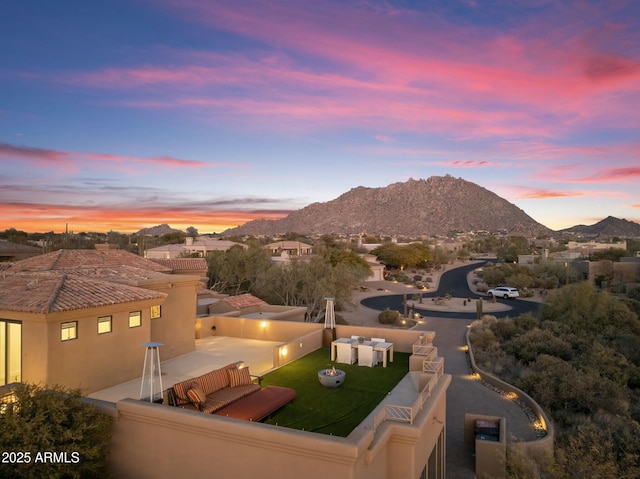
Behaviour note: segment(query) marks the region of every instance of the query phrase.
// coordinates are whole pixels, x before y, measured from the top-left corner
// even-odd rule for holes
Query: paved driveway
[[[533,440],[537,437],[532,425],[524,411],[515,403],[470,377],[470,372],[467,354],[463,349],[467,325],[477,318],[475,313],[444,313],[421,309],[420,304],[416,302],[415,307],[423,316],[424,321],[413,329],[435,331],[436,335],[434,342],[440,356],[445,358],[445,372],[453,377],[447,393],[447,477],[457,479],[475,478],[473,447],[464,444],[464,413],[472,413],[505,417],[508,441]],[[447,292],[454,296],[474,299],[480,297],[469,289],[467,281],[467,274],[482,264],[476,263],[459,267],[446,272],[440,277],[437,290],[423,295],[426,298],[434,296],[444,296]],[[376,310],[382,310],[387,307],[402,311],[403,294],[388,294],[363,299],[361,305]],[[528,311],[536,311],[538,303],[520,300],[497,300],[511,306],[509,311],[489,313],[497,317],[516,316]]]

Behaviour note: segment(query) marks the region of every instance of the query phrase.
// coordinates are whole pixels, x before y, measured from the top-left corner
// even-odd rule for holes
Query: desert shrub
[[[396,324],[400,317],[400,312],[394,310],[386,309],[379,313],[378,317],[379,323],[384,324]]]
[[[539,321],[534,315],[530,313],[526,313],[521,315],[514,319],[515,325],[520,329],[524,331],[529,331],[534,329],[539,326]]]
[[[111,429],[111,418],[96,412],[92,405],[82,401],[80,390],[68,390],[58,386],[48,388],[27,384],[18,384],[14,391],[16,402],[11,406],[0,412],[0,451],[21,451],[30,454],[31,461],[18,467],[14,465],[0,464],[0,477],[9,478],[61,477],[70,478],[100,478],[107,477],[107,463]],[[66,453],[66,461],[58,463],[37,461],[38,455],[44,452]]]
[[[518,336],[504,346],[506,351],[520,361],[527,364],[535,360],[539,355],[544,354],[557,357],[568,361],[571,357],[572,350],[569,344],[554,336],[550,331],[546,330],[534,329]]]
[[[636,300],[640,300],[640,284],[638,283],[630,283],[626,285],[626,293],[628,297]]]
[[[422,275],[418,274],[417,274],[413,276],[413,280],[417,282],[420,281],[422,281]]]
[[[416,281],[415,283],[415,287],[419,289],[425,289],[425,284],[420,281]]]
[[[504,342],[510,339],[520,333],[520,329],[516,325],[512,319],[506,319],[495,323],[491,328],[497,338],[500,342]]]
[[[476,290],[479,292],[487,292],[488,290],[489,289],[487,284],[483,282],[482,283],[478,283],[476,286]]]
[[[347,325],[349,324],[344,317],[338,314],[335,314],[335,321],[336,325]]]
[[[520,290],[520,297],[527,298],[529,298],[534,296],[534,291],[528,288],[523,288],[525,289]]]

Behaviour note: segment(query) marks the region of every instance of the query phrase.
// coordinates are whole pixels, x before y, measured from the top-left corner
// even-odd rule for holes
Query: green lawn
[[[272,415],[265,423],[314,432],[345,437],[368,416],[371,412],[409,371],[409,354],[394,352],[394,362],[389,362],[386,369],[380,364],[372,368],[356,365],[340,364],[330,361],[330,348],[321,348],[264,376],[262,386],[275,385],[296,389],[296,399]],[[346,377],[344,384],[335,389],[323,387],[319,382],[317,376],[318,371],[333,367],[345,371]]]

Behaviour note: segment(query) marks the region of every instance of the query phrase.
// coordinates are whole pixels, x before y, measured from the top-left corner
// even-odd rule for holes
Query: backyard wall
[[[445,426],[447,381],[442,381],[416,417],[413,424],[386,421],[374,431],[362,424],[347,438],[318,434],[265,424],[239,420],[129,399],[113,404],[98,402],[98,410],[114,417],[110,456],[110,467],[113,477],[124,479],[132,478],[218,477],[259,477],[265,479],[325,479],[329,476],[333,479],[402,479],[419,477]]]
[[[196,338],[198,339],[212,335],[244,338],[271,341],[289,341],[313,331],[321,331],[323,328],[323,324],[288,321],[283,321],[268,319],[252,319],[239,317],[223,316],[209,316],[196,318]],[[215,326],[215,330],[211,329]]]

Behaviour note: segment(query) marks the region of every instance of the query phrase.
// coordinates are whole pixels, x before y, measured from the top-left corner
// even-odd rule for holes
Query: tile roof
[[[237,310],[254,306],[258,306],[267,305],[268,303],[250,294],[240,294],[242,295],[232,296],[223,299],[221,302],[227,304],[233,308]]]
[[[0,254],[26,253],[39,253],[42,251],[41,248],[33,246],[16,243],[11,242],[0,238]]]
[[[67,250],[63,249],[54,252],[36,256],[15,262],[8,270],[13,272],[18,271],[56,271],[75,270],[80,268],[93,267],[118,268],[124,266],[134,267],[139,269],[164,273],[170,273],[171,269],[124,250],[99,250],[77,249]]]
[[[179,254],[186,251],[185,244],[168,244],[166,245],[160,246],[152,248],[149,248],[145,251],[150,252],[171,252]]]
[[[169,280],[168,273],[162,273],[125,265],[118,267],[104,267],[100,266],[94,267],[92,266],[75,268],[67,271],[75,275],[80,276],[119,282],[126,281],[134,281],[163,278]]]
[[[296,241],[276,241],[265,246],[271,249],[277,248],[286,249],[310,249],[313,247],[310,245],[302,242]]]
[[[11,273],[3,272],[0,276],[0,309],[41,314],[84,309],[153,299],[162,300],[168,295],[162,293],[132,286],[57,272],[27,272]]]
[[[168,268],[175,272],[178,271],[208,270],[208,265],[205,258],[173,258],[169,259],[157,258],[151,258],[150,260]]]

